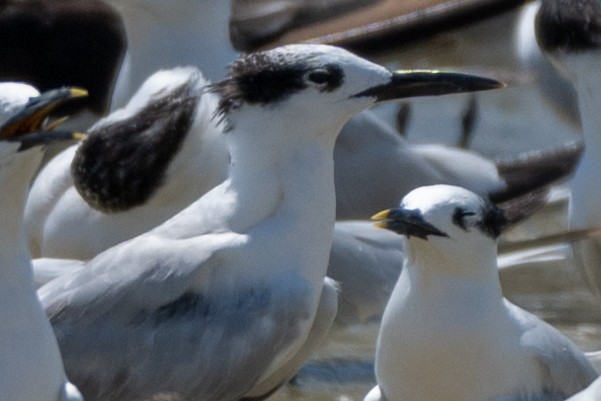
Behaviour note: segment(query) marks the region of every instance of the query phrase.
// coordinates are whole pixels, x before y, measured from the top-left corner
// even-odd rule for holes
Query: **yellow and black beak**
[[[433,70],[400,70],[392,73],[391,79],[388,83],[370,88],[355,95],[352,97],[374,97],[377,102],[404,98],[424,96],[434,96],[457,93],[461,93],[496,89],[505,87],[505,84],[493,79],[466,74]]]
[[[408,237],[414,236],[422,239],[427,240],[429,235],[448,237],[448,235],[438,229],[430,223],[426,222],[421,212],[417,209],[412,210],[403,208],[393,208],[378,213],[371,217],[371,219],[377,221],[376,226],[387,229]]]
[[[21,151],[29,149],[33,147],[48,145],[54,143],[70,141],[79,141],[86,138],[87,134],[79,132],[75,132],[60,130],[54,130],[52,131],[38,131],[9,138],[8,141],[18,142],[21,144],[17,151]]]
[[[69,100],[82,97],[87,96],[87,91],[79,88],[61,88],[45,92],[39,96],[32,98],[6,121],[0,128],[0,140],[4,140],[35,132],[45,131],[49,131],[56,127],[66,120],[63,119],[45,126],[50,113],[58,106]]]

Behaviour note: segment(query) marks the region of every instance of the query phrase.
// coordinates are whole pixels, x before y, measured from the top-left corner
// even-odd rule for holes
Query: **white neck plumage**
[[[30,181],[42,156],[40,149],[30,149],[21,154],[8,155],[2,158],[2,165],[0,169],[0,220],[0,243],[3,247],[0,257],[0,282],[5,286],[10,285],[19,288],[26,286],[33,286],[30,258],[23,226],[23,212]],[[3,143],[2,145],[16,148],[20,145],[16,143]]]

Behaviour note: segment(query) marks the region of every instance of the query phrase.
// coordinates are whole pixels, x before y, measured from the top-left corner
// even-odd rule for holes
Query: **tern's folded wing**
[[[233,262],[246,237],[227,233],[204,236],[202,243],[198,239],[174,241],[168,244],[150,236],[144,236],[106,251],[72,277],[61,277],[40,290],[41,298],[49,315],[62,351],[67,375],[80,389],[87,400],[137,400],[165,394],[183,400],[236,400],[260,380],[280,354],[300,338],[299,324],[312,316],[307,300],[308,285],[284,283],[280,285],[250,280],[245,285],[234,284],[229,275],[219,274]],[[244,273],[244,261],[240,260],[240,274]]]

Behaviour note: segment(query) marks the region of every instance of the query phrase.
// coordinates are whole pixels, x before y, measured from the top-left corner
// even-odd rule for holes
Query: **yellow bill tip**
[[[388,218],[391,209],[387,209],[387,210],[382,211],[375,214],[371,217],[371,220],[384,220]]]
[[[72,134],[72,138],[79,141],[84,139],[87,138],[88,135],[85,133],[79,132],[75,132],[73,133]]]
[[[89,96],[88,95],[88,91],[85,89],[77,87],[73,87],[69,89],[70,96],[74,98],[83,97]]]
[[[375,222],[374,225],[379,228],[386,229],[388,229],[389,228],[388,221],[377,221],[379,222]]]

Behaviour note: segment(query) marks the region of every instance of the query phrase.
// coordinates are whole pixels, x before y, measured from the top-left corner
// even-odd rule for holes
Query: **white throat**
[[[301,263],[306,267],[300,269],[315,286],[321,287],[325,273],[335,218],[335,204],[333,152],[336,131],[331,132],[318,139],[308,137],[305,132],[294,132],[295,123],[282,128],[272,120],[245,115],[239,127],[225,134],[230,149],[232,160],[227,180],[204,196],[173,219],[155,230],[162,235],[184,237],[198,234],[199,227],[205,228],[207,232],[225,230],[248,235],[266,230],[274,233],[269,249],[295,249],[290,243],[305,243],[310,252],[303,249],[298,252],[304,260],[297,260],[293,254],[282,258]],[[305,125],[296,129],[311,129]],[[278,245],[279,241],[288,245]],[[263,272],[270,275],[275,272]],[[336,130],[340,127],[331,127]]]

